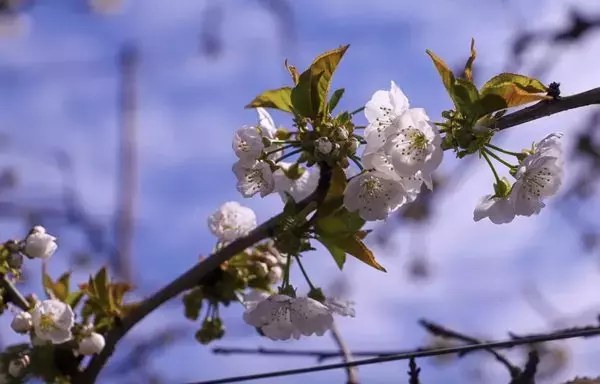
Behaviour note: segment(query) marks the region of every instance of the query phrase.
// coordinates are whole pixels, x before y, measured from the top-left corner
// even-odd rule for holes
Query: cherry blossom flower
[[[487,217],[493,224],[502,224],[512,222],[515,217],[515,211],[511,199],[500,197],[494,197],[494,195],[485,195],[479,202],[474,212],[474,221],[479,221]]]
[[[354,302],[341,300],[336,298],[332,298],[328,297],[323,304],[333,313],[341,316],[350,317],[355,317]]]
[[[357,176],[350,180],[344,192],[344,206],[351,212],[357,211],[362,218],[367,221],[382,220],[386,219],[388,215],[396,210],[407,201],[407,193],[402,184],[398,180],[391,179],[381,172],[376,171],[372,172],[366,172]]]
[[[293,198],[295,202],[299,202],[309,196],[317,188],[320,175],[320,170],[318,166],[314,166],[310,170],[305,168],[299,178],[294,180],[287,177],[284,171],[288,169],[293,164],[282,162],[278,164],[283,168],[275,171],[273,175],[275,185],[274,190],[279,193],[284,203],[287,201],[287,193]]]
[[[54,344],[60,344],[72,339],[71,329],[74,324],[74,314],[70,306],[58,300],[51,299],[36,303],[32,313],[33,328],[37,337],[42,340],[50,341]]]
[[[370,141],[378,146],[384,145],[387,135],[387,130],[398,117],[408,110],[409,102],[407,98],[400,88],[396,85],[394,81],[391,81],[390,91],[379,90],[375,92],[370,100],[365,104],[365,115],[369,123],[365,130],[365,137],[370,137]]]
[[[227,242],[233,241],[240,237],[244,236],[254,229],[257,225],[256,215],[252,209],[245,207],[234,201],[223,203],[208,219],[208,226],[210,230],[220,241]]]
[[[249,198],[259,193],[262,198],[266,196],[274,191],[275,185],[273,173],[269,164],[263,161],[257,161],[252,164],[247,165],[239,161],[234,164],[232,169],[238,180],[237,187],[238,190],[244,197]]]
[[[328,307],[313,299],[306,297],[293,298],[286,295],[276,294],[251,305],[244,314],[244,321],[250,325],[260,328],[263,334],[273,340],[286,340],[292,337],[299,339],[302,335],[307,336],[314,334],[321,336],[330,328],[333,322],[333,318],[331,312]]]

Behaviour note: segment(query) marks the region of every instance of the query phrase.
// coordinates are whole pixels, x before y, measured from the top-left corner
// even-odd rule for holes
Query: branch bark
[[[330,330],[332,337],[338,348],[342,357],[343,362],[348,363],[352,362],[352,355],[350,351],[346,345],[342,337],[335,321],[334,321]],[[359,384],[358,375],[358,371],[356,367],[350,366],[346,366],[345,369],[347,377],[347,384]]]

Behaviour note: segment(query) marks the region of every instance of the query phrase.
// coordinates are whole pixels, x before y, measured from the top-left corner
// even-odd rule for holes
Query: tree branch
[[[502,130],[518,125],[569,110],[591,105],[595,105],[600,104],[600,87],[577,94],[555,100],[543,101],[537,103],[531,106],[501,117],[496,123],[494,128]]]
[[[539,334],[499,341],[493,341],[477,344],[473,344],[455,347],[430,349],[424,350],[416,350],[404,353],[380,357],[349,362],[289,370],[277,371],[252,375],[232,377],[221,379],[197,382],[188,384],[221,384],[239,382],[246,382],[252,380],[294,375],[315,372],[344,368],[348,366],[356,366],[369,365],[393,361],[406,360],[413,358],[436,356],[450,354],[462,354],[478,350],[485,350],[501,348],[512,348],[518,346],[528,345],[551,341],[575,338],[584,338],[596,336],[600,336],[600,326],[588,326],[590,327],[567,329],[551,333]]]
[[[206,275],[237,254],[263,240],[272,236],[275,229],[285,214],[281,213],[262,224],[245,237],[240,238],[221,249],[191,268],[143,302],[122,319],[119,324],[109,331],[106,337],[106,344],[102,352],[94,357],[84,371],[72,379],[73,384],[83,384],[94,383],[101,370],[114,351],[116,344],[130,329],[150,313],[169,300],[183,292],[197,286]],[[308,197],[297,204],[299,211],[312,202],[321,202],[328,192],[331,179],[331,168],[325,163],[318,163],[321,169],[319,182],[316,190]]]
[[[4,290],[4,298],[5,302],[11,302],[22,310],[25,311],[29,310],[30,305],[29,305],[28,301],[24,298],[20,292],[8,278],[3,274],[0,279],[0,285]]]

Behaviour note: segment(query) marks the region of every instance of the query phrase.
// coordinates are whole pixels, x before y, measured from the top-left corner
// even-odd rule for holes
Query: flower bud
[[[358,149],[360,145],[360,143],[358,139],[354,137],[350,139],[347,144],[348,152],[350,154],[355,154]]]
[[[259,262],[255,264],[254,269],[255,272],[257,276],[262,277],[267,276],[268,272],[269,274],[269,269],[267,265],[265,263]]]
[[[9,364],[8,371],[9,374],[14,377],[18,377],[22,374],[24,369],[29,365],[30,359],[28,355],[26,355],[22,357],[17,359],[12,360]]]
[[[283,271],[281,267],[275,266],[268,272],[267,278],[270,284],[274,284],[278,282],[282,279],[283,275]]]
[[[328,138],[324,137],[319,137],[315,142],[315,147],[318,153],[323,155],[327,155],[331,153],[333,149],[333,144]]]
[[[12,252],[8,257],[7,262],[10,268],[18,269],[21,268],[23,264],[23,255],[19,252]]]
[[[24,253],[31,258],[38,258],[47,259],[57,250],[56,238],[46,233],[46,229],[40,226],[35,226],[25,240]]]
[[[269,267],[273,267],[279,264],[279,262],[278,258],[273,255],[269,254],[263,256],[264,261]]]
[[[105,340],[102,335],[95,332],[92,332],[79,343],[78,353],[82,355],[88,355],[97,354],[101,352],[105,345]]]
[[[32,317],[30,313],[23,311],[16,315],[13,319],[11,323],[11,328],[16,332],[21,333],[25,333],[29,331],[33,326]]]
[[[334,132],[333,135],[334,140],[337,141],[345,141],[348,139],[349,135],[347,129],[343,127],[337,127]]]

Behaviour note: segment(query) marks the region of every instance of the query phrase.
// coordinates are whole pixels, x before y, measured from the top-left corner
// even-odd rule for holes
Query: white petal
[[[263,136],[273,139],[275,136],[276,129],[275,124],[271,116],[266,109],[259,107],[257,110],[259,117],[259,125],[262,131]]]
[[[515,211],[511,201],[505,198],[493,198],[492,195],[485,195],[479,202],[474,211],[474,221],[479,221],[484,218],[488,217],[492,223],[497,224],[509,223],[515,218]]]
[[[311,298],[305,297],[301,297],[294,299],[290,307],[291,321],[294,327],[304,335],[308,336],[317,333],[322,334],[330,328],[333,323],[333,317],[330,311],[326,306]]]

